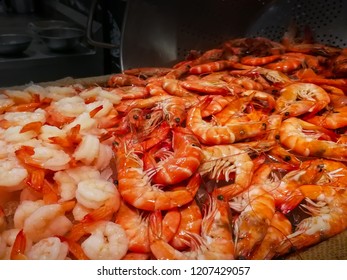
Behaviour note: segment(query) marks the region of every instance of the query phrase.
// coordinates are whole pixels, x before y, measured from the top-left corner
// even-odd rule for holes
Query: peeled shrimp
[[[90,179],[88,180],[84,180],[79,182],[77,187],[76,194],[76,198],[79,203],[84,206],[91,209],[97,209],[104,205],[108,200],[112,200],[113,207],[115,212],[117,211],[120,205],[120,198],[119,193],[117,189],[114,184],[108,181],[100,179]]]
[[[8,191],[16,191],[21,189],[25,186],[24,181],[28,175],[28,171],[23,167],[20,164],[18,160],[14,157],[10,157],[8,158],[0,159],[0,189],[2,189]]]
[[[66,259],[69,250],[68,245],[66,242],[62,242],[58,237],[48,237],[43,239],[42,239],[33,245],[26,253],[27,257],[32,260],[62,260]]]
[[[72,227],[72,223],[64,214],[64,210],[61,204],[50,204],[49,205],[45,205],[39,208],[26,218],[24,222],[23,229],[26,236],[34,242],[38,242],[40,240],[47,237],[51,237],[57,235],[63,235],[67,233]]]
[[[84,252],[90,259],[99,260],[118,260],[125,256],[127,252],[128,248],[128,239],[124,230],[121,226],[115,223],[111,222],[102,221],[96,223],[88,228],[87,231],[91,234],[86,240],[82,242],[81,246]]]

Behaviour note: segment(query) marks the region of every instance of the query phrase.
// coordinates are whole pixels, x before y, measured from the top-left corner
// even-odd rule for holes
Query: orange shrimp
[[[234,244],[230,226],[229,215],[230,210],[227,202],[212,196],[206,212],[202,220],[201,231],[201,235],[193,234],[189,234],[187,237],[190,243],[188,251],[179,251],[163,240],[158,229],[158,225],[160,225],[160,220],[156,219],[154,215],[151,215],[150,222],[150,237],[151,243],[150,247],[152,252],[156,259],[202,259],[206,260],[227,259],[234,259]]]
[[[216,61],[193,66],[189,69],[189,73],[194,74],[201,74],[215,72],[220,71],[233,67],[234,61],[226,60],[220,60]]]
[[[235,197],[233,201],[229,202],[230,207],[240,213],[235,222],[234,227],[234,233],[236,237],[235,244],[235,257],[239,259],[248,259],[256,246],[261,243],[266,234],[269,227],[275,211],[275,202],[273,196],[263,189],[261,185],[252,185],[249,189],[242,193],[241,197]]]
[[[339,108],[335,108],[332,110],[328,110],[323,113],[324,114],[318,115],[314,115],[313,117],[305,119],[307,122],[329,129],[336,129],[341,128],[347,126],[347,106]]]
[[[201,108],[197,106],[189,109],[187,117],[187,126],[197,137],[201,143],[210,145],[223,144],[230,144],[246,139],[251,138],[265,134],[267,130],[268,121],[252,121],[235,123],[227,125],[215,125],[210,122],[205,121],[202,117]]]
[[[307,113],[313,115],[327,106],[330,102],[330,98],[326,91],[322,88],[313,84],[305,83],[295,83],[283,88],[280,92],[280,96],[276,102],[276,111],[286,117],[292,117],[301,115]]]
[[[189,245],[189,240],[188,236],[191,234],[195,234],[200,235],[201,226],[202,218],[202,214],[200,208],[197,204],[195,200],[179,209],[181,216],[180,224],[176,233],[172,239],[169,244],[178,250],[182,250],[186,249]]]
[[[198,168],[202,160],[202,152],[199,141],[197,139],[188,129],[180,127],[173,128],[173,139],[172,144],[173,152],[166,151],[166,157],[158,162],[150,153],[144,155],[145,161],[149,164],[146,166],[151,166],[147,171],[155,184],[170,185],[176,184],[185,180],[192,176],[192,175]]]
[[[161,79],[157,79],[147,83],[145,87],[148,92],[150,96],[166,96],[170,94],[165,90],[163,89],[162,85],[163,81]]]
[[[241,192],[248,187],[251,181],[254,165],[251,159],[247,153],[231,145],[215,145],[208,147],[203,147],[204,158],[199,168],[199,171],[201,175],[209,174],[209,178],[217,181],[221,178],[228,182],[230,179],[230,174],[235,174],[235,178],[233,183],[226,187],[222,187],[215,190],[218,194],[224,194],[225,189],[230,189],[227,196],[228,198]]]
[[[123,86],[121,87],[115,88],[110,91],[111,92],[120,96],[122,100],[136,99],[141,98],[146,98],[149,94],[149,93],[145,87],[141,86]]]
[[[306,204],[300,204],[311,216],[302,220],[296,227],[294,232],[286,237],[286,238],[277,249],[278,253],[282,255],[288,252],[292,249],[297,250],[310,246],[335,235],[347,229],[347,193],[345,189],[339,191],[328,185],[321,186],[315,185],[304,185],[297,188],[305,198]]]
[[[135,76],[126,74],[115,74],[110,76],[107,83],[109,87],[113,87],[132,86],[143,86],[147,83],[144,80]]]
[[[115,219],[116,223],[122,226],[125,231],[129,241],[128,250],[132,252],[141,253],[150,253],[148,230],[149,223],[148,222],[148,216],[145,212],[128,205],[124,202],[122,202]],[[165,215],[163,219],[162,228],[162,233],[166,241],[169,242],[173,238],[177,231],[179,227],[181,217],[179,212],[176,210],[169,210]]]
[[[196,173],[190,178],[186,188],[182,189],[173,189],[166,191],[162,191],[156,186],[151,184],[150,178],[144,170],[143,161],[133,151],[129,150],[124,143],[119,143],[119,147],[115,148],[116,160],[116,165],[118,173],[118,189],[124,201],[125,201],[137,208],[150,211],[159,210],[166,210],[185,205],[193,200],[198,189],[200,187],[201,179],[200,175]]]
[[[204,96],[202,101],[201,99],[201,104],[202,112],[201,110],[202,117],[207,117],[213,115],[220,112],[229,104],[234,101],[235,101],[235,97],[231,96],[213,95],[211,96]]]
[[[255,260],[271,260],[274,256],[278,254],[276,249],[285,239],[288,235],[292,233],[292,226],[290,221],[280,212],[276,211],[267,230],[266,234],[264,238],[260,244],[251,254],[250,259]]]
[[[170,94],[176,96],[181,96],[179,97],[186,96],[194,96],[195,94],[193,93],[181,86],[181,81],[174,79],[165,78],[163,81],[162,86],[163,89]]]
[[[295,153],[306,157],[310,156],[319,157],[341,161],[347,161],[347,148],[345,145],[339,144],[330,140],[319,140],[324,136],[329,136],[325,133],[330,133],[326,129],[293,117],[283,121],[280,130],[280,140],[281,144],[290,149]],[[327,139],[331,139],[330,137]]]
[[[245,76],[236,77],[230,76],[223,76],[222,80],[223,80],[229,83],[229,85],[234,84],[236,84],[247,90],[263,90],[264,88],[262,84],[249,77]]]
[[[266,57],[248,56],[242,57],[240,61],[242,64],[254,66],[259,66],[263,65],[268,64],[275,61],[280,59],[281,57],[281,55],[275,54],[277,55],[265,56]]]
[[[282,55],[281,58],[281,60],[277,62],[274,62],[264,65],[264,67],[270,69],[280,71],[286,73],[288,73],[298,69],[302,67],[304,60],[303,58],[300,58],[292,56],[286,55]]]
[[[163,76],[170,72],[172,69],[173,68],[157,67],[142,67],[140,68],[136,68],[128,69],[123,71],[124,74],[136,76],[145,78],[146,79],[149,77],[158,77]]]
[[[228,88],[228,84],[222,81],[217,81],[213,82],[199,79],[201,80],[190,80],[182,81],[181,85],[184,88],[200,94],[211,94],[224,95],[228,95],[232,94],[229,87]]]

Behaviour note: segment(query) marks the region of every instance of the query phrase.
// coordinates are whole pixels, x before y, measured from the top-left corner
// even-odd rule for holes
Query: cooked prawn
[[[62,260],[66,259],[69,250],[67,242],[63,242],[57,237],[48,237],[43,239],[42,239],[36,243],[28,250],[26,252],[27,258],[33,260]]]
[[[212,123],[205,121],[202,117],[201,109],[197,106],[189,109],[187,119],[187,126],[197,137],[201,143],[210,145],[223,144],[230,144],[246,139],[254,137],[259,136],[266,133],[267,125],[267,121],[243,122],[221,126],[222,125],[213,125]]]
[[[299,250],[305,247],[313,245],[325,239],[335,235],[343,231],[347,228],[347,217],[346,213],[347,209],[347,195],[346,190],[339,191],[328,185],[323,186],[313,185],[304,185],[299,187],[299,189],[305,199],[306,203],[301,205],[311,216],[302,220],[296,227],[294,233],[288,235],[284,241],[280,245],[277,251],[281,254],[287,253],[291,249]]]
[[[230,226],[229,215],[229,207],[226,201],[223,201],[213,196],[209,202],[208,208],[202,220],[201,231],[201,235],[193,234],[187,234],[187,238],[189,241],[189,250],[181,252],[175,249],[162,238],[158,229],[158,225],[162,222],[158,220],[155,215],[151,215],[150,222],[150,233],[151,243],[150,247],[153,254],[157,259],[207,259],[211,260],[222,259],[234,259],[234,244]]]
[[[186,188],[167,191],[162,191],[156,186],[151,184],[150,178],[144,170],[143,161],[132,151],[127,151],[127,148],[122,144],[116,151],[116,164],[118,172],[118,189],[123,199],[130,204],[140,209],[151,211],[158,209],[159,210],[166,210],[185,205],[194,199],[194,197],[200,185],[201,179],[199,174],[195,173],[191,178]]]
[[[307,83],[295,83],[290,85],[283,88],[280,92],[280,96],[276,102],[276,109],[278,113],[282,114],[286,117],[294,116],[298,116],[307,113],[314,114],[324,108],[329,104],[330,100],[329,96],[326,91],[322,88],[316,85]]]
[[[23,225],[23,229],[26,236],[34,242],[37,242],[42,239],[47,237],[51,237],[57,235],[63,235],[67,233],[72,227],[72,223],[65,215],[65,210],[63,206],[59,204],[51,204],[42,206],[30,214],[25,220]]]
[[[99,260],[117,260],[121,259],[126,255],[128,248],[128,239],[124,230],[121,226],[115,223],[108,221],[101,221],[87,227],[86,229],[91,235],[87,239],[82,242],[81,246],[83,251],[90,259]]]
[[[345,145],[336,143],[332,141],[324,140],[319,140],[320,137],[325,134],[325,131],[320,127],[297,118],[292,117],[283,121],[280,130],[280,140],[281,144],[290,149],[295,153],[304,156],[308,156],[323,157],[328,159],[332,159],[342,161],[347,161],[347,146]]]
[[[200,144],[196,137],[187,129],[180,127],[173,128],[173,139],[172,144],[173,152],[166,152],[166,156],[161,160],[157,164],[155,158],[146,159],[146,161],[151,161],[151,166],[147,171],[155,184],[171,185],[179,183],[191,177],[199,167],[202,159],[202,152]],[[144,156],[146,157],[150,157],[150,152]]]
[[[272,219],[275,212],[275,202],[273,196],[263,189],[262,185],[252,185],[249,189],[245,191],[238,197],[236,197],[229,203],[230,207],[240,213],[235,222],[234,229],[234,233],[236,237],[235,242],[235,257],[241,259],[248,259],[256,246],[259,245],[265,236]]]

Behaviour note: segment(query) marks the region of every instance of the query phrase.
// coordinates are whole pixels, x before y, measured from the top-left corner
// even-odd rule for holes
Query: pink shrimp
[[[165,157],[157,163],[156,159],[149,153],[144,156],[146,161],[151,167],[147,171],[152,178],[152,181],[157,184],[170,185],[179,183],[189,178],[198,168],[202,160],[202,152],[199,141],[196,138],[189,130],[181,127],[177,127],[173,129],[173,139],[172,143],[173,153],[167,152]]]

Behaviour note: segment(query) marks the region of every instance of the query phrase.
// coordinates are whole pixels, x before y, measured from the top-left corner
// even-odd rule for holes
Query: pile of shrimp
[[[33,83],[22,90],[2,89],[0,102],[0,259],[143,259],[279,259],[294,251],[306,249],[347,229],[347,147],[346,143],[347,109],[347,50],[315,43],[307,38],[299,38],[286,34],[280,43],[264,38],[239,38],[226,41],[220,47],[203,52],[191,51],[185,60],[169,68],[138,68],[111,75],[105,85],[84,86],[80,85],[43,87]]]

